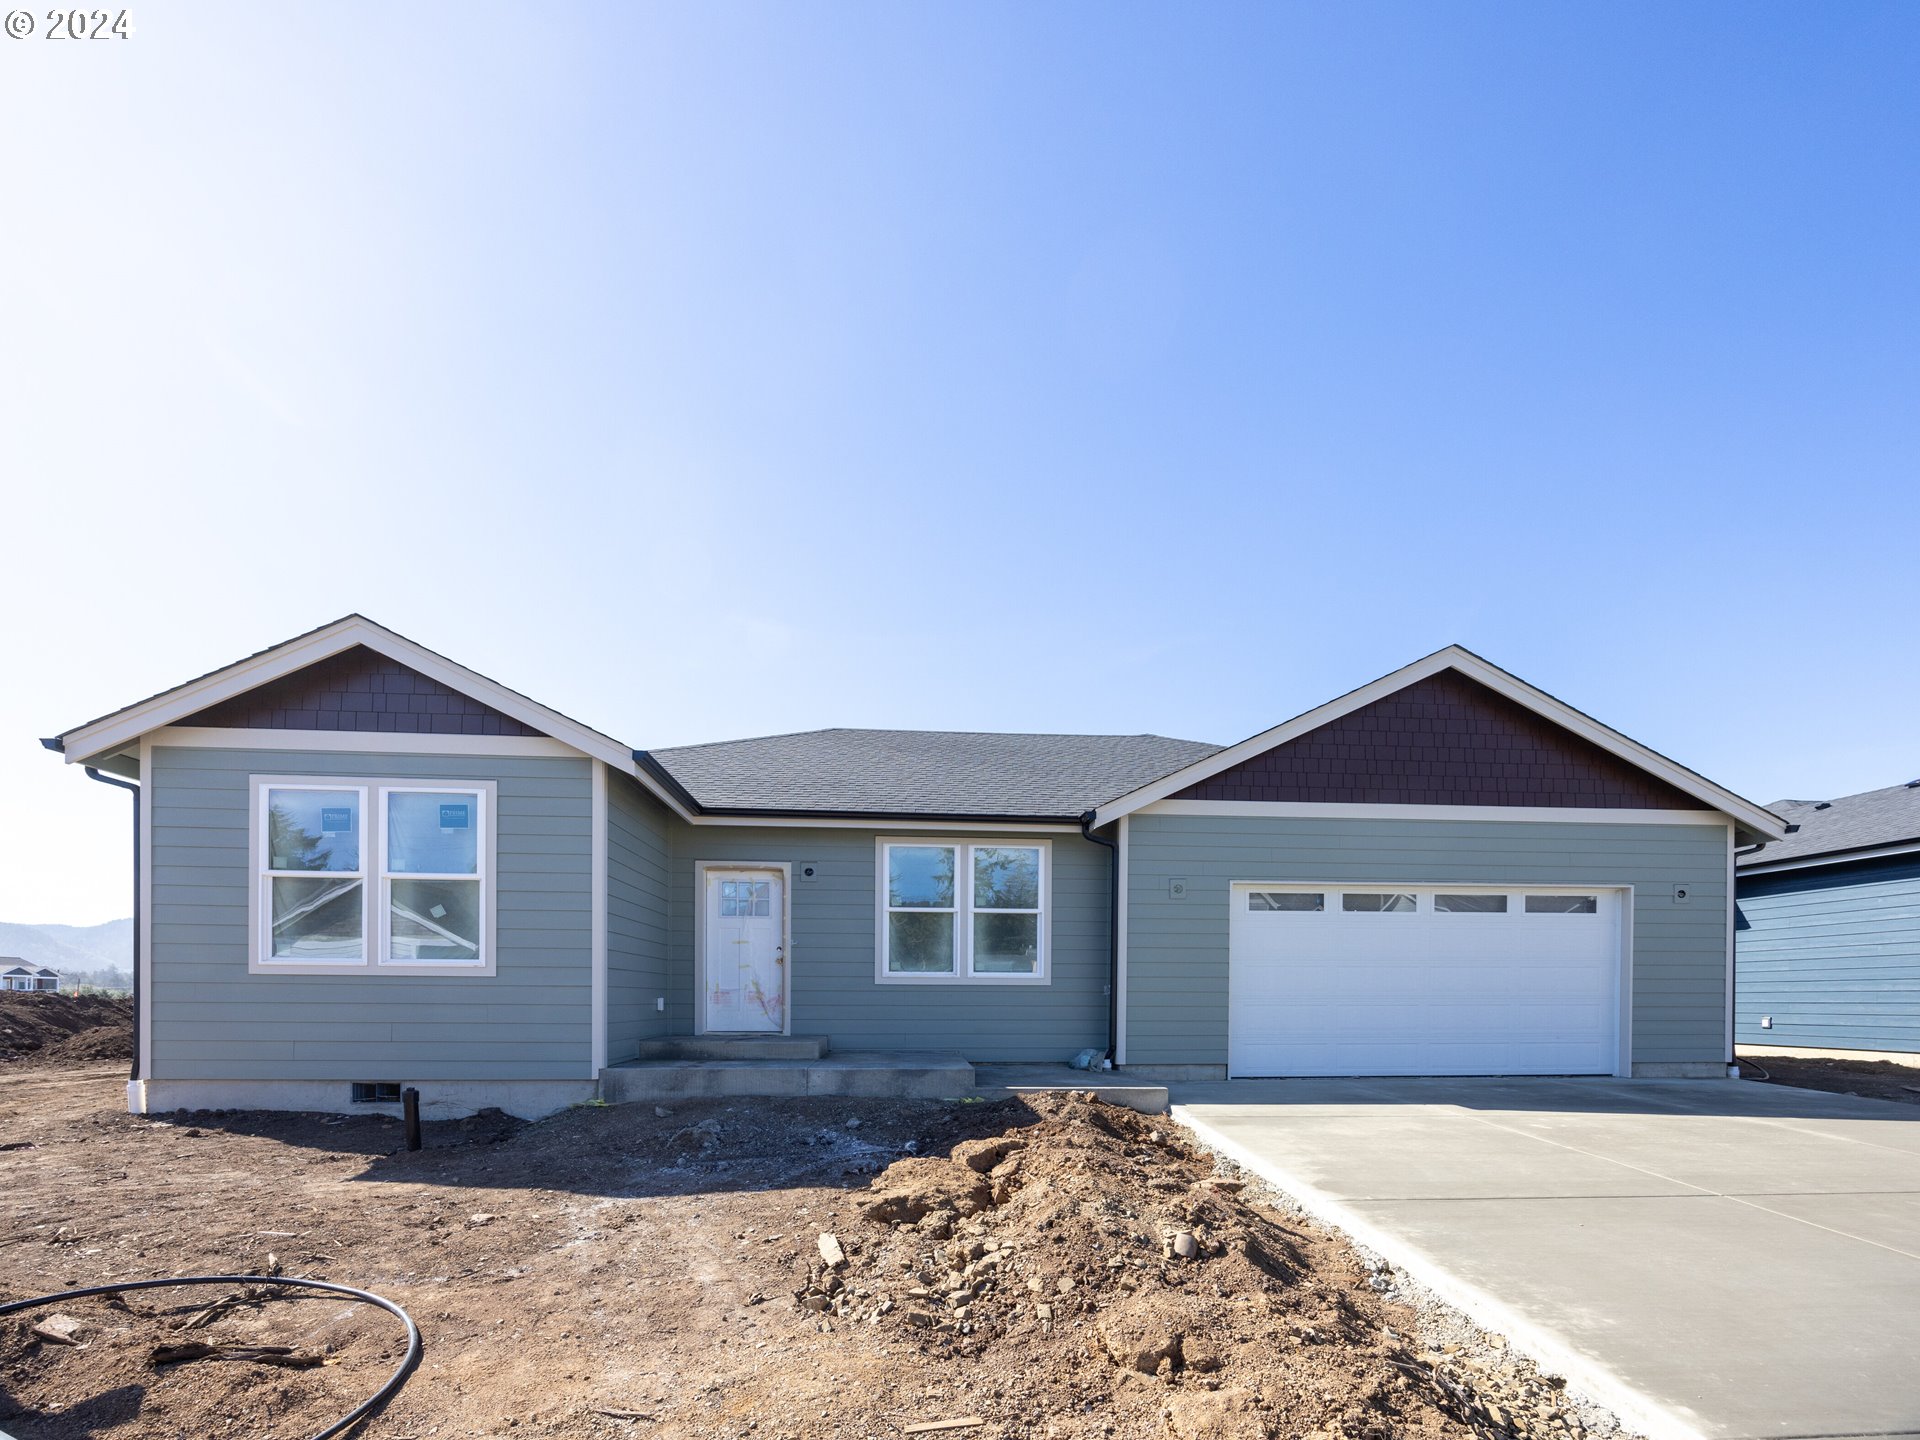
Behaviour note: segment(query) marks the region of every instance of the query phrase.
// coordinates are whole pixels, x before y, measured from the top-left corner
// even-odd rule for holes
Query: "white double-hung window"
[[[257,972],[494,973],[492,867],[496,786],[490,781],[354,780],[254,776],[253,832],[254,880],[249,968]]]
[[[879,840],[876,978],[883,982],[1048,983],[1050,958],[1050,846],[1044,841]]]

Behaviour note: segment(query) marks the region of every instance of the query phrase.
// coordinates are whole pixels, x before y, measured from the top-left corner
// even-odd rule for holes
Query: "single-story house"
[[[29,965],[17,957],[0,957],[0,984],[0,991],[57,991],[59,987],[59,974],[50,968]]]
[[[1920,1051],[1920,779],[1828,801],[1786,800],[1767,807],[1789,823],[1787,836],[1746,847],[1737,858],[1736,981],[1736,1040],[1741,1053],[1792,1053],[1861,1057],[1865,1051],[1910,1059]]]
[[[136,1110],[228,1105],[330,1108],[412,1083],[438,1108],[497,1104],[527,1115],[596,1095],[601,1075],[666,1036],[826,1036],[834,1052],[950,1051],[972,1062],[1058,1060],[1088,1049],[1146,1078],[1469,1073],[1724,1076],[1731,1054],[1733,850],[1785,834],[1780,819],[1457,646],[1439,652],[1232,746],[1137,735],[996,734],[839,729],[649,751],[633,748],[356,615],[45,741],[101,780],[134,788],[138,869]]]

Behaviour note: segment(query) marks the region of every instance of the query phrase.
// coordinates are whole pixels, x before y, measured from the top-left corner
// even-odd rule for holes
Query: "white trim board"
[[[590,1075],[596,1078],[609,1062],[609,1015],[608,936],[610,848],[609,829],[608,772],[604,761],[591,760],[591,886]]]
[[[1579,823],[1648,824],[1729,827],[1728,816],[1717,810],[1670,810],[1552,807],[1325,803],[1321,802],[1183,800],[1167,799],[1150,803],[1130,812],[1145,815],[1372,820],[1490,821],[1541,823]]]
[[[85,763],[218,703],[294,673],[356,646],[363,646],[444,684],[631,776],[683,820],[690,817],[677,799],[635,763],[630,747],[356,614],[342,619],[67,732],[60,737],[67,763]]]
[[[1100,807],[1094,822],[1097,828],[1188,787],[1443,671],[1452,670],[1483,685],[1727,815],[1752,832],[1776,839],[1784,837],[1786,821],[1695,773],[1454,644],[1335,699],[1119,797]]]
[[[547,737],[509,737],[270,729],[240,729],[168,726],[152,731],[147,738],[156,746],[195,749],[269,750],[354,753],[511,757],[578,757],[581,753],[577,748]]]
[[[138,843],[140,850],[140,916],[139,953],[137,958],[139,1003],[137,1016],[139,1058],[137,1082],[153,1078],[153,828],[153,813],[156,790],[152,765],[151,745],[143,738],[139,743],[141,799]],[[249,876],[250,894],[258,882]]]
[[[1112,939],[1116,950],[1114,1064],[1116,1068],[1126,1063],[1126,1051],[1128,987],[1128,950],[1130,862],[1129,849],[1129,817],[1123,816],[1118,823],[1115,839],[1117,876],[1114,914],[1117,933]]]

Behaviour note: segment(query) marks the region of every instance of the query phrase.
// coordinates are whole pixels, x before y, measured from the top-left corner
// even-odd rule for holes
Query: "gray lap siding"
[[[665,809],[627,776],[609,774],[608,815],[608,1061],[615,1063],[635,1057],[639,1041],[672,1033],[673,1015],[657,1010],[655,1001],[674,992],[677,970],[670,953],[669,877],[671,858],[669,827],[677,824]]]
[[[817,878],[793,883],[789,958],[793,1033],[827,1035],[835,1051],[901,1049],[957,1051],[976,1061],[1055,1060],[1107,1043],[1109,852],[1069,832],[1048,834],[1052,863],[1051,984],[881,984],[875,979],[876,832],[849,828],[692,826],[672,825],[671,942],[674,970],[668,1016],[671,1034],[695,1030],[694,955],[695,865],[697,861],[784,861],[814,864]],[[932,824],[914,836],[942,836],[949,833]],[[954,840],[1005,838],[972,831]]]
[[[577,1079],[591,1076],[592,851],[590,762],[584,758],[443,756],[159,747],[152,748],[147,783],[152,826],[151,1075],[156,1079],[454,1080]],[[446,780],[477,779],[497,782],[496,974],[411,977],[348,972],[314,976],[248,972],[249,778],[255,774]]]
[[[1719,825],[1340,819],[1135,814],[1129,818],[1127,1064],[1226,1064],[1229,888],[1233,881],[1628,885],[1632,887],[1632,1058],[1635,1064],[1698,1064],[1725,1061],[1727,828]],[[1185,880],[1186,895],[1173,899],[1170,881]],[[1676,884],[1689,889],[1686,903],[1671,899]]]

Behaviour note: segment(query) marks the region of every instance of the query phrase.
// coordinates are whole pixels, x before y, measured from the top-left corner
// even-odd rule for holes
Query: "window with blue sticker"
[[[387,869],[390,873],[464,875],[478,873],[477,829],[473,822],[478,796],[443,792],[394,790],[387,793]]]

